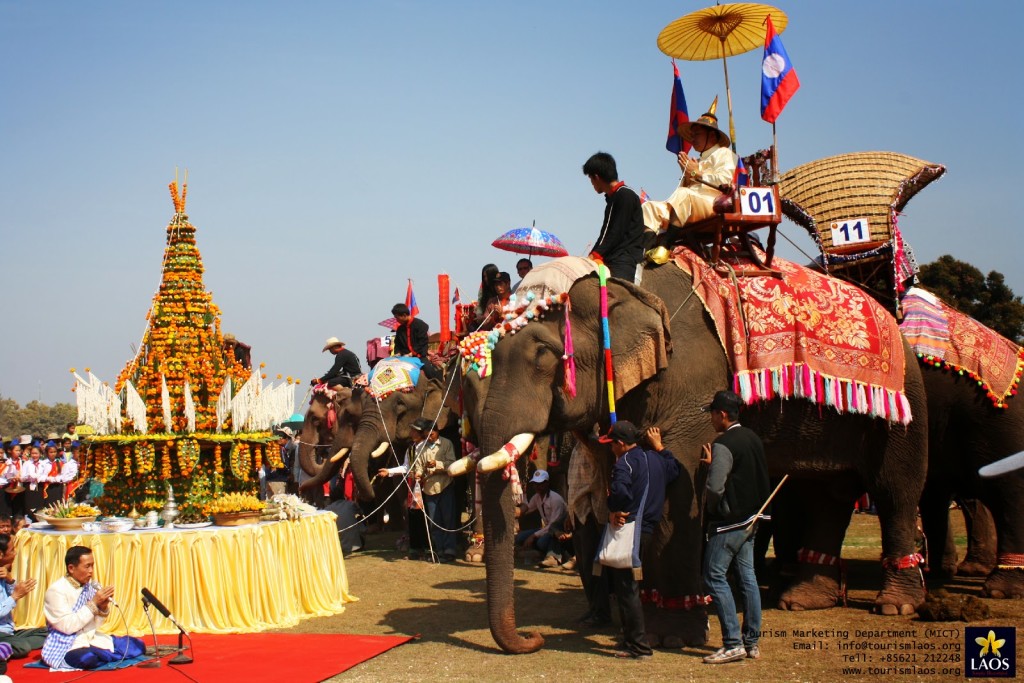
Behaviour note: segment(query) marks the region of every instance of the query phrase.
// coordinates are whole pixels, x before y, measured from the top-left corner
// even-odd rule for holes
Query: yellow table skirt
[[[236,527],[208,527],[204,529],[113,533],[58,532],[30,529],[18,533],[13,574],[16,579],[36,578],[37,588],[18,602],[13,616],[19,628],[46,626],[43,610],[45,588],[65,574],[64,554],[73,545],[83,545],[93,549],[96,581],[113,587],[125,621],[114,607],[103,628],[104,632],[141,636],[151,632],[140,599],[140,588],[147,587],[189,631],[204,633],[247,633],[294,626],[302,619],[341,613],[345,603],[357,600],[349,592],[334,513],[324,512],[294,520]],[[177,633],[170,621],[150,608],[157,633]]]

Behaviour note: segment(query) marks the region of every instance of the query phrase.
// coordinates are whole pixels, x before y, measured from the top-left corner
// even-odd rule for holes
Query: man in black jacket
[[[362,374],[360,362],[356,354],[345,348],[345,344],[336,337],[327,338],[322,352],[330,351],[335,357],[334,363],[328,372],[320,378],[313,380],[311,384],[341,385],[347,387],[351,387],[354,378]]]
[[[613,276],[635,283],[637,268],[643,257],[644,223],[639,196],[624,183],[618,180],[617,169],[614,158],[609,153],[599,152],[588,159],[583,168],[583,172],[590,180],[595,191],[606,196],[606,206],[601,231],[591,253],[591,258],[602,260]]]
[[[754,538],[758,519],[769,517],[761,510],[771,491],[763,445],[758,435],[737,422],[743,399],[731,391],[719,391],[704,411],[710,413],[712,424],[720,435],[713,444],[705,444],[702,462],[710,466],[707,479],[704,519],[708,537],[704,559],[704,580],[717,613],[723,634],[723,647],[702,660],[709,664],[720,664],[750,658],[760,658],[758,639],[761,628],[761,609],[759,589],[754,570],[753,559]],[[734,561],[744,598],[744,620],[742,632],[737,618],[735,602],[727,580],[727,572]]]
[[[393,305],[392,314],[400,324],[394,332],[394,342],[393,351],[394,355],[410,355],[415,356],[427,363],[428,343],[428,337],[429,329],[427,323],[420,319],[413,317],[407,305],[403,303]]]

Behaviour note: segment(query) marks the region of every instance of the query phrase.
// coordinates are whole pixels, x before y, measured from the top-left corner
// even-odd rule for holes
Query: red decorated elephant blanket
[[[893,316],[872,298],[850,284],[776,257],[771,264],[782,276],[727,277],[714,270],[703,257],[684,247],[677,247],[672,254],[674,263],[692,276],[694,291],[712,318],[733,372],[733,389],[749,404],[774,398],[801,398],[845,412],[871,415],[907,425],[913,417],[903,390],[905,361],[900,330]],[[722,255],[734,272],[759,268],[748,256],[732,253]]]

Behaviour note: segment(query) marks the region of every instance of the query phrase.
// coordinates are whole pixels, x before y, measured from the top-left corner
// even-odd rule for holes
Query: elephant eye
[[[534,362],[535,362],[535,369],[540,372],[552,372],[557,365],[561,358],[560,352],[549,345],[541,343],[537,345]]]

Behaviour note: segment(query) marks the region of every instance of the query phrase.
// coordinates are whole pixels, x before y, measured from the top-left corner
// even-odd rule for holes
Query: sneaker
[[[562,569],[570,571],[575,570],[576,562],[575,558],[571,558],[559,566],[561,566]]]
[[[631,659],[639,661],[645,661],[651,659],[652,655],[648,654],[639,654],[623,649],[624,650],[619,650],[614,653],[614,657],[618,659]]]
[[[746,648],[746,657],[750,659],[760,659],[761,655],[758,645],[754,645]]]
[[[744,647],[740,646],[733,648],[728,648],[723,647],[710,655],[703,658],[703,662],[707,664],[722,664],[741,660],[745,658],[747,654]]]
[[[558,567],[560,563],[559,558],[553,554],[548,554],[538,565],[542,567],[549,568]]]

